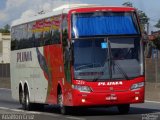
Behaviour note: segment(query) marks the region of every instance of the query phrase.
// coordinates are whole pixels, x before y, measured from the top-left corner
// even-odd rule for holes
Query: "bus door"
[[[71,100],[71,89],[72,91],[71,87],[72,89],[71,84],[71,49],[70,42],[68,38],[68,24],[67,15],[63,14],[62,17],[62,27],[61,31],[62,37],[63,53],[63,57],[64,69],[64,73],[65,77],[64,84],[65,88],[64,86],[64,97],[65,99],[64,104],[67,103],[69,103]]]

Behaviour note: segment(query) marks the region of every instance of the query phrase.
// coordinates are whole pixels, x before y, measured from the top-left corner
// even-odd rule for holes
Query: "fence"
[[[146,61],[145,65],[146,63],[146,73],[145,71],[146,75],[146,82],[155,83],[160,83],[160,51],[156,49],[152,49],[151,56],[151,58],[145,58],[145,63]]]

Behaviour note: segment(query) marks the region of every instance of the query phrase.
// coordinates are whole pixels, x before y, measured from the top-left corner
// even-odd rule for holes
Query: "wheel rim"
[[[28,109],[29,103],[29,98],[27,93],[26,98],[26,105]]]
[[[58,103],[60,106],[61,108],[63,105],[63,97],[61,92],[58,96]]]
[[[65,116],[66,112],[66,108],[63,104],[63,96],[61,91],[58,96],[58,103],[60,107],[60,111],[62,115],[63,113]]]
[[[29,104],[29,98],[28,93],[25,93],[24,96],[24,108],[25,110],[29,110],[29,106],[30,102]]]

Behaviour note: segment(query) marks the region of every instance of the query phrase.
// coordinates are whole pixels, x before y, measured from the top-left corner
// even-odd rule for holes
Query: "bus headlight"
[[[72,88],[77,90],[81,92],[92,92],[91,88],[88,86],[76,85],[72,85]]]
[[[131,90],[135,90],[140,88],[143,87],[144,87],[144,82],[140,82],[140,83],[133,84],[131,87]]]

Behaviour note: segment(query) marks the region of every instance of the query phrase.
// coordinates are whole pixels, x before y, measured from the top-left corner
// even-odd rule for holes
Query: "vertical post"
[[[155,89],[158,82],[158,50],[156,49],[155,64]]]
[[[148,38],[149,32],[149,22],[147,22],[147,27],[145,28],[147,28],[146,32],[147,30],[145,37],[145,46],[142,47],[145,47],[144,51],[145,49],[144,54],[145,69],[145,76],[145,77],[147,81],[147,70],[146,69],[148,69],[147,66],[147,62],[146,57],[148,56],[149,46],[149,36]]]
[[[148,55],[149,45],[149,36],[148,38],[149,34],[149,21],[147,24],[147,28],[146,32],[147,30],[146,39],[146,50],[145,53],[146,51]]]
[[[2,80],[4,80],[4,76],[3,73],[4,75],[3,68],[3,60],[2,62]]]
[[[5,64],[5,78],[7,78],[7,64]]]
[[[2,63],[0,63],[0,67],[1,75],[0,76],[3,81],[3,74]]]

